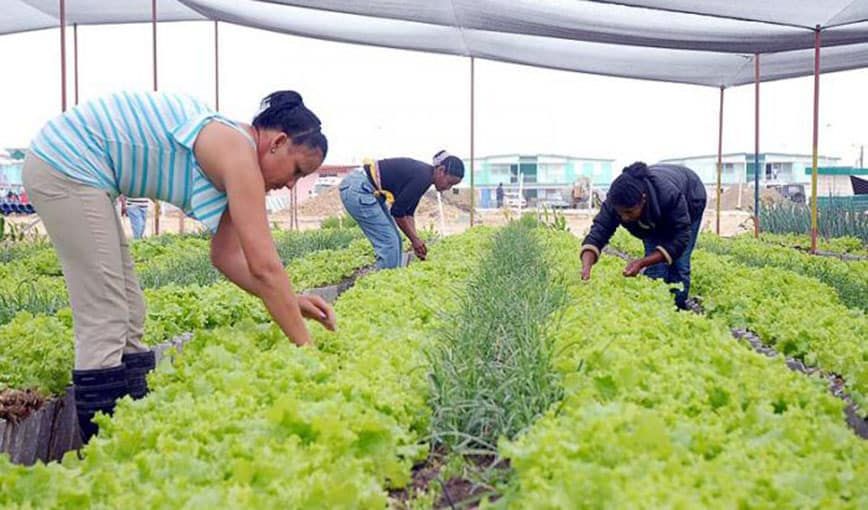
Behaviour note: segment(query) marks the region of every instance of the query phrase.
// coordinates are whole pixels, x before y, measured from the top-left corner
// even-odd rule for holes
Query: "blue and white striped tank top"
[[[200,168],[193,152],[193,146],[202,127],[212,120],[222,122],[239,130],[255,145],[254,141],[245,130],[192,97],[162,92],[122,92],[80,104],[48,122],[32,141],[31,149],[33,153],[73,180],[105,190],[115,196],[121,194],[131,197],[145,197],[168,202],[180,208],[188,215],[204,223],[212,232],[216,231],[220,219],[228,204],[226,194],[217,189]]]

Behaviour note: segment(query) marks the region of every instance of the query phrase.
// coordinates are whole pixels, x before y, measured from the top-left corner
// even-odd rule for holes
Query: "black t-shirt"
[[[391,208],[391,215],[396,218],[414,215],[416,209],[421,198],[433,183],[433,174],[434,168],[429,164],[409,158],[390,158],[378,161],[382,187],[394,195],[395,200]]]

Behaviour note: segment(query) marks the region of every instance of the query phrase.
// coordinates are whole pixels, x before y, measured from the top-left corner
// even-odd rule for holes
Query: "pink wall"
[[[296,183],[296,188],[298,191],[298,198],[300,204],[308,199],[316,181],[320,175],[326,175],[343,176],[358,167],[351,165],[323,165],[318,172],[303,178]],[[290,195],[290,190],[285,188],[271,192],[271,196],[278,197],[285,197],[288,199]]]

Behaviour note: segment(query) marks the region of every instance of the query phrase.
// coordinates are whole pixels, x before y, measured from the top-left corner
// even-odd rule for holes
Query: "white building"
[[[760,181],[761,186],[784,184],[809,184],[812,164],[812,156],[803,154],[769,153],[759,153]],[[724,186],[740,183],[753,183],[755,175],[754,171],[755,161],[754,153],[730,153],[723,155],[722,160],[723,165],[721,181]],[[694,170],[707,185],[712,186],[716,185],[717,180],[717,155],[682,157],[666,159],[660,162],[682,165]],[[818,167],[837,167],[840,163],[840,158],[824,156],[818,156]]]

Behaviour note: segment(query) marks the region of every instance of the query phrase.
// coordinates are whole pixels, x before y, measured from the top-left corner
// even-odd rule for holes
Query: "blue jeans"
[[[376,266],[381,269],[401,267],[402,255],[402,244],[400,235],[384,199],[374,196],[374,188],[364,171],[354,171],[343,179],[340,185],[340,193],[342,202],[346,210],[356,221],[373,246],[377,260]]]
[[[662,279],[667,283],[683,283],[683,290],[672,290],[675,298],[675,305],[682,310],[687,308],[686,302],[689,292],[691,277],[691,258],[701,227],[702,219],[700,215],[691,225],[691,236],[688,244],[683,254],[671,264],[661,263],[646,268],[644,275],[656,279]],[[653,253],[659,244],[655,239],[644,240],[645,254],[647,256]]]
[[[141,239],[143,236],[145,228],[148,208],[139,206],[132,205],[127,207],[127,215],[129,217],[134,239]]]

